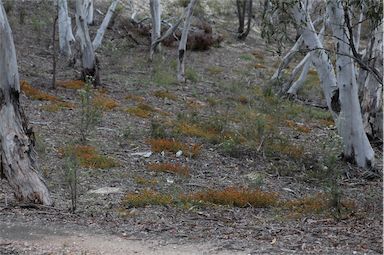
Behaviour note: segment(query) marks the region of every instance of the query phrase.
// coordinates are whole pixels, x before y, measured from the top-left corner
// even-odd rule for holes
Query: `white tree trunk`
[[[343,139],[344,145],[344,157],[348,160],[356,162],[360,167],[368,167],[372,166],[374,158],[374,152],[371,146],[364,130],[363,123],[358,96],[358,88],[356,82],[355,66],[352,58],[348,56],[352,55],[351,49],[347,37],[348,33],[345,27],[343,6],[342,0],[337,0],[333,1],[328,1],[327,7],[327,11],[330,17],[330,21],[336,45],[336,52],[337,56],[336,61],[337,78],[339,90],[339,96],[341,108],[340,114],[337,121],[338,129],[340,135]]]
[[[161,9],[160,0],[150,0],[150,5],[152,24],[151,40],[150,55],[150,60],[154,59],[153,58],[154,53],[160,51],[160,43],[155,44],[156,40],[160,39],[161,33]]]
[[[332,114],[335,121],[340,110],[338,95],[338,90],[335,72],[334,73],[334,68],[328,55],[324,49],[323,45],[321,41],[314,28],[314,26],[308,13],[303,7],[303,4],[296,4],[293,8],[293,15],[296,21],[299,26],[299,32],[303,39],[306,49],[312,52],[312,63],[315,67],[318,74],[320,80],[320,84],[324,93],[326,99],[327,105]]]
[[[33,142],[27,133],[31,133],[27,126],[27,122],[19,102],[20,89],[18,69],[17,67],[16,54],[11,31],[2,2],[0,0],[0,147],[0,171],[8,181],[10,185],[14,190],[15,196],[19,201],[30,203],[38,203],[51,206],[52,202],[48,190],[42,178],[38,173],[36,169],[35,154]]]
[[[82,77],[84,80],[89,76],[93,77],[95,86],[99,85],[99,77],[96,63],[96,59],[94,50],[93,45],[90,38],[88,27],[85,14],[84,6],[87,5],[83,4],[89,0],[76,0],[76,13],[77,35],[80,40],[82,60],[82,66],[83,68],[82,73]]]
[[[288,94],[293,95],[297,95],[298,90],[303,86],[305,81],[307,77],[308,72],[311,66],[311,55],[309,52],[302,61],[303,62],[301,62],[303,66],[302,71],[299,77],[292,85],[287,92]]]
[[[94,21],[94,0],[84,0],[83,3],[84,16],[86,21],[87,25],[92,25]]]
[[[190,29],[191,19],[193,13],[193,9],[197,1],[198,0],[191,0],[187,7],[186,6],[185,14],[186,12],[185,18],[184,25],[181,38],[179,43],[178,52],[178,72],[177,77],[179,82],[185,82],[185,62],[186,48],[189,30]]]
[[[370,73],[368,73],[364,82],[362,106],[363,117],[364,127],[366,133],[373,138],[383,139],[383,88],[376,78]],[[374,41],[372,54],[374,58],[374,65],[382,74],[383,72],[383,24],[382,22],[375,31],[373,39]]]
[[[113,15],[119,0],[113,0],[113,1],[110,6],[105,17],[104,17],[103,21],[98,30],[94,40],[93,41],[93,47],[95,51],[96,51],[99,46],[100,46],[104,35],[110,21]]]
[[[355,29],[354,37],[354,41],[355,47],[357,51],[357,52],[361,52],[359,50],[360,46],[361,30],[361,25],[364,19],[365,4],[363,1],[362,4],[359,6],[360,12],[358,23]]]
[[[58,7],[58,17],[59,37],[59,41],[60,53],[68,58],[71,54],[71,45],[75,40],[72,31],[71,19],[68,15],[68,13],[67,0],[59,0],[57,1]]]
[[[292,72],[290,80],[289,79],[288,85],[293,84],[291,86],[287,92],[288,94],[293,95],[297,95],[298,90],[303,86],[308,74],[308,72],[312,64],[312,58],[313,52],[309,52],[295,68]],[[325,25],[325,21],[318,35],[319,38],[321,43],[323,43],[324,39]],[[292,83],[301,68],[302,68],[302,71],[298,79],[292,84]]]
[[[303,43],[303,38],[301,35],[297,40],[293,47],[289,50],[283,58],[278,68],[275,72],[271,78],[273,80],[279,79],[281,75],[282,70],[284,70],[289,64],[293,59],[295,55],[299,50]]]

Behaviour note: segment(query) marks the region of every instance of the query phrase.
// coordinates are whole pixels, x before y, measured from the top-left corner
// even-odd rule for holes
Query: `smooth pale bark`
[[[178,72],[177,77],[179,82],[185,82],[185,62],[186,48],[191,21],[192,16],[194,7],[197,2],[197,0],[191,0],[187,7],[186,8],[185,13],[186,13],[185,17],[184,26],[182,31],[182,35],[179,43],[178,52]]]
[[[383,88],[376,78],[369,72],[367,72],[366,81],[365,79],[363,90],[363,97],[362,104],[363,120],[365,132],[372,138],[379,138],[381,141],[383,138]],[[383,22],[377,28],[372,38],[374,42],[373,47],[372,54],[374,58],[374,65],[382,74],[383,72]]]
[[[153,58],[154,53],[160,51],[160,43],[155,44],[156,40],[160,39],[161,33],[161,9],[160,0],[150,0],[150,7],[152,23],[151,41],[150,54],[150,60],[154,59]]]
[[[357,26],[355,26],[354,37],[355,47],[358,52],[359,52],[360,45],[361,31],[361,25],[364,19],[364,17],[365,5],[363,1],[362,3],[359,7],[360,11],[360,13]]]
[[[93,81],[93,85],[95,86],[99,85],[99,79],[98,68],[96,62],[96,58],[94,50],[93,45],[90,38],[88,27],[84,10],[84,2],[87,2],[87,0],[76,0],[76,13],[77,35],[80,40],[82,60],[82,66],[83,68],[82,73],[82,77],[84,81],[88,77],[92,77]]]
[[[311,56],[309,53],[303,60],[303,66],[302,71],[299,77],[292,85],[287,92],[287,94],[293,95],[297,95],[298,90],[303,87],[305,81],[307,77],[309,70],[311,66]]]
[[[93,44],[93,47],[95,51],[101,44],[103,37],[113,15],[119,0],[113,0],[104,18],[102,23],[99,28],[95,37],[92,44]]]
[[[75,41],[75,37],[73,37],[72,30],[71,18],[68,15],[68,9],[67,0],[57,0],[58,15],[59,29],[59,37],[60,53],[65,56],[67,57],[71,56],[72,52],[71,51],[71,44]]]
[[[17,67],[16,54],[11,31],[2,2],[0,0],[0,144],[0,171],[5,177],[14,191],[15,197],[20,201],[30,203],[37,203],[51,206],[52,202],[48,190],[42,178],[38,173],[35,159],[36,155],[33,142],[29,136],[32,132],[28,128],[27,121],[19,102],[20,89],[18,69]]]
[[[320,84],[324,93],[328,108],[331,112],[335,121],[340,110],[340,105],[338,97],[339,92],[338,91],[336,76],[334,70],[334,68],[330,59],[324,48],[322,43],[314,28],[312,21],[308,13],[304,8],[302,4],[297,4],[293,6],[292,12],[296,22],[299,26],[298,28],[302,38],[305,46],[307,50],[312,51],[312,63],[316,69],[320,80]]]
[[[271,78],[271,80],[273,80],[280,79],[282,71],[285,69],[294,58],[296,53],[299,52],[299,51],[303,44],[303,40],[302,36],[299,36],[295,43],[290,50],[286,53],[281,62],[279,66]],[[313,26],[315,26],[320,23],[322,19],[317,19],[313,22]]]
[[[333,1],[328,1],[327,8],[336,46],[336,52],[337,56],[336,61],[337,80],[339,89],[339,97],[341,109],[337,122],[338,129],[339,133],[343,140],[344,148],[344,156],[347,160],[355,162],[362,167],[372,167],[374,158],[374,152],[371,146],[364,130],[358,95],[358,88],[356,82],[355,66],[352,58],[348,56],[352,55],[351,48],[348,43],[347,32],[345,27],[344,12],[342,0],[335,0]]]
[[[313,52],[309,52],[303,59],[295,68],[292,73],[288,83],[286,87],[290,85],[291,85],[287,93],[291,95],[297,95],[297,91],[303,86],[308,74],[310,68],[312,64],[312,58]],[[321,42],[322,44],[324,40],[325,24],[325,22],[324,24],[318,35]],[[296,81],[292,83],[293,79],[294,80],[298,73],[302,68],[302,71],[299,77]]]
[[[84,0],[83,3],[84,16],[86,21],[87,25],[92,25],[94,21],[94,0]]]
[[[303,43],[303,38],[301,35],[297,40],[293,46],[286,54],[283,58],[278,68],[275,72],[271,78],[273,80],[279,79],[283,70],[286,68],[293,59],[295,55],[299,50]]]

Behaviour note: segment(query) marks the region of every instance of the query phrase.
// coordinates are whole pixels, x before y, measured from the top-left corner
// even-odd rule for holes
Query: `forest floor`
[[[57,89],[51,89],[52,66],[51,47],[52,7],[42,1],[15,5],[8,13],[14,35],[23,92],[21,100],[35,134],[40,170],[46,181],[55,204],[54,208],[17,204],[5,179],[0,182],[0,254],[382,254],[382,179],[340,160],[341,145],[330,113],[316,106],[324,104],[316,75],[311,72],[298,100],[288,100],[275,95],[277,85],[269,81],[281,58],[274,47],[265,43],[256,25],[245,42],[237,41],[232,31],[236,30],[235,17],[230,15],[225,19],[216,19],[214,29],[225,37],[220,46],[206,51],[191,51],[186,55],[187,83],[179,84],[176,79],[177,49],[163,47],[164,59],[158,58],[152,63],[148,62],[148,39],[131,31],[129,37],[123,18],[118,18],[112,28],[107,31],[102,47],[98,51],[102,88],[93,90],[76,81],[80,75],[78,63],[73,69],[63,58],[58,62]],[[75,168],[77,172],[77,209],[71,214],[71,195],[69,184]],[[378,169],[381,175],[381,149],[377,147]],[[91,28],[93,34],[103,17],[96,13],[96,25]],[[82,134],[86,135],[85,145],[78,142]],[[86,130],[84,122],[95,127]],[[22,5],[30,11],[22,13]]]

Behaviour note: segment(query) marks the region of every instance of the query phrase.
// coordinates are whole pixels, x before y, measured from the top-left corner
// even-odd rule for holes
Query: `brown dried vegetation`
[[[148,169],[152,171],[166,172],[184,176],[189,176],[189,169],[187,166],[176,163],[151,163],[147,165]]]
[[[166,151],[175,153],[181,150],[185,156],[195,157],[199,155],[201,151],[202,146],[197,144],[188,145],[184,143],[177,141],[169,139],[152,139],[148,141],[151,146],[151,150],[154,152],[159,152]]]
[[[118,163],[113,159],[109,157],[101,155],[97,152],[96,148],[91,146],[85,145],[77,145],[73,146],[68,146],[59,150],[59,154],[62,156],[67,156],[74,155],[78,161],[80,165],[81,166],[87,168],[101,168],[101,169],[117,167]]]

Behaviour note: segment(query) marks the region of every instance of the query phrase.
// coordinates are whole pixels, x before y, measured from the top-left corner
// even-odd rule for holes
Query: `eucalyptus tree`
[[[363,120],[362,115],[372,116],[372,109],[375,109],[375,118],[378,112],[382,116],[382,106],[382,88],[382,65],[381,61],[372,61],[372,58],[376,60],[382,59],[382,30],[378,29],[382,23],[382,7],[378,1],[372,0],[365,1],[359,0],[345,1],[341,0],[325,1],[315,1],[301,0],[289,1],[267,0],[267,7],[275,10],[275,17],[267,19],[267,22],[279,20],[276,16],[280,16],[280,20],[284,29],[279,30],[279,26],[274,26],[275,34],[288,36],[287,24],[291,23],[297,30],[297,40],[295,45],[286,56],[290,56],[296,52],[303,51],[308,53],[300,64],[304,72],[307,67],[305,62],[309,61],[316,68],[328,107],[334,118],[340,135],[343,139],[344,149],[343,154],[345,159],[356,163],[363,168],[372,166],[374,159],[374,152],[365,132],[365,119]],[[360,46],[362,44],[355,39],[361,35],[353,35],[354,28],[350,23],[349,15],[353,6],[358,7],[364,3],[370,8],[357,8],[363,11],[368,10],[364,15],[377,22],[370,29],[377,31],[375,36],[364,51],[369,53],[362,56],[356,48],[355,40]],[[313,20],[312,10],[314,5],[321,6],[324,11],[323,16],[323,27],[329,25],[332,31],[331,36],[335,46],[330,48],[322,40],[325,28],[317,34]],[[360,98],[364,98],[362,114],[358,92],[361,87],[365,94]],[[275,73],[274,78],[279,77],[281,73],[281,66]],[[336,59],[336,64],[333,63],[332,58]],[[283,69],[286,61],[286,57],[283,62]],[[358,27],[355,33],[360,33]],[[360,13],[358,20],[362,20]],[[368,106],[364,107],[365,101]],[[263,34],[272,35],[267,33]]]
[[[90,0],[76,0],[76,19],[77,31],[76,36],[79,37],[82,62],[82,77],[84,80],[88,77],[91,77],[94,86],[98,86],[100,84],[100,80],[98,62],[95,51],[101,44],[104,35],[106,30],[115,10],[119,0],[113,0],[102,22],[92,43],[89,32],[88,23],[88,19],[89,11],[87,11],[87,4]]]
[[[16,57],[16,53],[12,34],[2,2],[0,0],[0,175],[5,177],[14,191],[15,197],[20,201],[30,203],[37,203],[47,205],[52,205],[52,200],[43,179],[38,172],[36,161],[36,153],[34,149],[33,133],[31,128],[28,126],[28,122],[19,101],[20,93],[19,75]]]
[[[71,19],[68,14],[68,9],[67,0],[57,0],[58,12],[58,17],[59,39],[59,45],[61,54],[67,57],[71,56],[71,45],[75,40],[75,39],[72,32],[72,28]]]
[[[238,33],[238,39],[243,40],[247,37],[249,33],[251,28],[251,24],[253,16],[253,0],[236,0],[237,14],[239,22]],[[245,19],[247,15],[247,26],[245,26]]]
[[[161,36],[161,5],[160,0],[150,0],[150,8],[152,23],[151,39],[150,56],[150,60],[154,59],[153,58],[154,53],[159,51],[160,49],[160,43],[155,43]]]
[[[188,35],[190,29],[192,14],[193,14],[193,10],[197,2],[197,0],[191,0],[185,10],[185,15],[184,24],[181,37],[178,48],[178,70],[177,75],[178,81],[183,82],[185,82],[186,78],[185,77],[185,62],[187,45]]]

